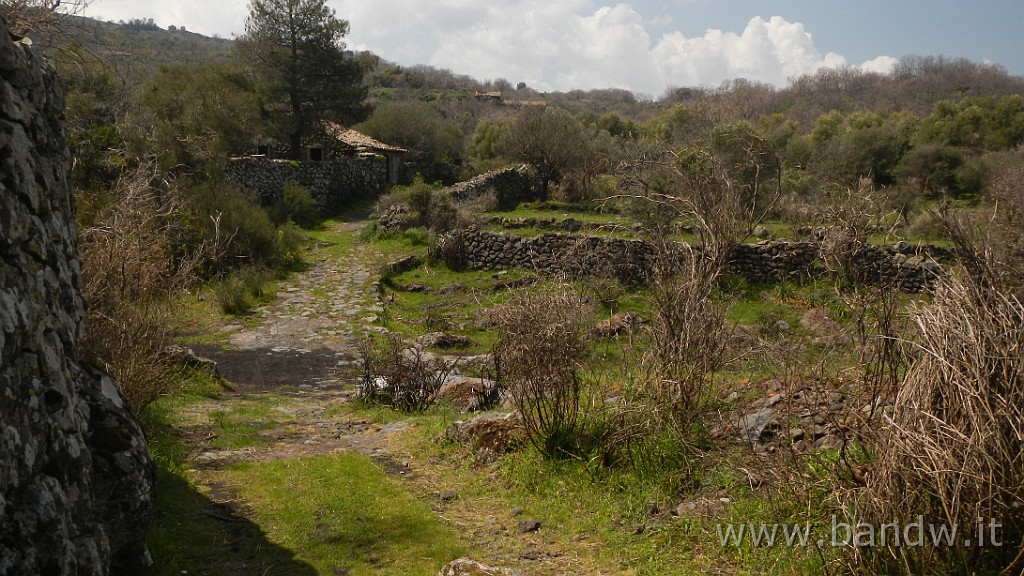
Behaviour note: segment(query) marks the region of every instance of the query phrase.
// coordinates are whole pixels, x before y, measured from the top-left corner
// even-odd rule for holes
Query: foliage
[[[362,62],[346,54],[343,39],[349,32],[349,22],[337,18],[333,9],[329,8],[324,0],[251,0],[245,35],[237,41],[239,51],[257,77],[260,91],[264,99],[264,108],[280,135],[289,143],[291,157],[297,160],[304,138],[314,130],[320,120],[325,119],[349,125],[365,115],[364,101],[367,89],[361,84],[364,71]]]
[[[259,104],[252,81],[239,65],[210,63],[184,66],[162,66],[142,89],[142,104],[151,116],[154,145],[163,152],[160,158],[163,168],[174,172],[199,173],[213,172],[212,167],[221,165],[228,154],[244,151],[250,145],[253,134],[260,131]]]
[[[281,198],[267,209],[274,224],[280,225],[288,222],[292,222],[304,228],[309,228],[315,226],[321,218],[321,213],[316,201],[306,188],[293,182],[287,182],[283,188]]]
[[[179,237],[180,245],[189,249],[201,246],[215,246],[202,265],[202,271],[209,276],[220,274],[234,268],[255,264],[270,266],[290,266],[298,261],[299,240],[286,227],[276,228],[267,213],[256,201],[234,186],[221,182],[205,182],[181,187],[181,195],[188,208]]]
[[[403,101],[399,102],[385,102],[377,105],[367,120],[355,126],[354,128],[387,143],[409,149],[420,155],[423,160],[432,163],[443,163],[458,164],[462,161],[464,146],[464,136],[460,130],[446,119],[436,106],[416,101]]]
[[[546,200],[551,185],[576,168],[585,164],[588,153],[590,140],[586,138],[583,128],[569,112],[559,108],[548,108],[541,110],[527,107],[511,120],[498,143],[498,149],[503,157],[531,164],[535,167],[542,184],[541,199]]]
[[[195,246],[188,252],[175,254],[176,224],[182,216],[183,206],[175,197],[150,187],[151,169],[143,167],[121,176],[112,192],[113,201],[100,208],[94,216],[96,223],[81,230],[79,248],[83,264],[81,290],[86,302],[89,328],[83,341],[87,353],[118,380],[129,402],[136,414],[166,391],[170,383],[167,374],[173,371],[173,363],[164,353],[176,329],[170,300],[193,281],[193,274],[207,246]]]
[[[231,271],[225,278],[214,284],[214,294],[218,304],[225,314],[236,315],[247,314],[256,306],[267,301],[267,296],[272,294],[265,289],[269,279],[269,271],[257,265]]]
[[[968,97],[957,100],[945,100],[936,104],[933,113],[921,121],[917,137],[919,141],[975,150],[987,150],[994,151],[1011,149],[1024,142],[1024,98],[1019,94],[1008,96],[988,96]]]

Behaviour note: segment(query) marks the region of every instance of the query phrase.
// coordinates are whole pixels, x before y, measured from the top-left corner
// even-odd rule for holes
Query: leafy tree
[[[497,119],[486,118],[479,121],[475,127],[469,147],[469,154],[472,158],[482,160],[491,160],[497,158],[499,154],[498,145],[507,128],[507,123]]]
[[[366,115],[364,101],[367,91],[361,82],[365,69],[361,61],[346,53],[343,38],[350,31],[348,22],[337,18],[334,11],[326,5],[326,0],[251,0],[245,35],[238,40],[238,48],[257,76],[265,98],[266,112],[277,125],[281,135],[287,138],[292,158],[298,159],[304,137],[311,133],[320,121],[325,119],[349,125]]]
[[[378,105],[366,121],[356,126],[358,130],[390,144],[401,146],[419,153],[422,159],[429,162],[458,164],[463,157],[464,136],[460,130],[448,121],[436,107],[423,102],[413,101],[387,102]]]
[[[201,170],[204,164],[221,159],[229,153],[242,150],[249,144],[253,127],[259,125],[258,104],[255,88],[246,74],[237,66],[226,64],[205,64],[193,66],[164,66],[144,85],[142,103],[150,113],[152,138],[162,152],[161,160],[165,167],[174,168],[183,167],[188,171]]]
[[[917,136],[919,141],[980,150],[1008,150],[1024,142],[1024,100],[1019,94],[999,97],[991,96],[964,98],[958,101],[947,100],[938,103],[931,115],[921,121]]]
[[[583,128],[568,111],[558,108],[548,108],[541,110],[534,108],[526,108],[510,121],[506,131],[499,141],[498,149],[503,157],[528,163],[534,166],[541,181],[541,200],[547,200],[550,184],[559,180],[563,174],[582,165],[589,152],[588,144]]]

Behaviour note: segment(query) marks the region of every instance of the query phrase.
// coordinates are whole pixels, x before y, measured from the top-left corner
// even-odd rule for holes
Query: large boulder
[[[94,576],[139,573],[151,562],[144,542],[152,512],[155,470],[142,433],[114,380],[85,361],[80,346],[85,310],[79,291],[80,263],[77,256],[73,201],[68,179],[70,160],[63,127],[63,98],[55,72],[25,46],[14,42],[0,19],[0,575],[31,574]]]
[[[450,377],[435,394],[431,403],[447,403],[460,412],[474,412],[483,410],[497,403],[500,398],[500,390],[496,382],[486,379],[459,375]]]
[[[470,419],[453,422],[443,434],[446,439],[469,446],[474,450],[479,461],[486,463],[492,462],[502,455],[520,446],[528,436],[522,416],[519,412],[502,413],[498,412],[484,412]]]

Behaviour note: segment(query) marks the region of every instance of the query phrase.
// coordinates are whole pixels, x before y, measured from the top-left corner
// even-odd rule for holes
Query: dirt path
[[[557,547],[536,534],[516,535],[517,518],[500,498],[468,499],[436,496],[452,493],[440,478],[439,462],[411,461],[402,448],[401,433],[413,425],[401,421],[383,425],[363,418],[342,406],[355,397],[354,376],[358,367],[358,346],[362,333],[379,328],[372,325],[382,311],[374,283],[383,257],[366,244],[355,244],[351,250],[323,250],[310,268],[283,282],[275,301],[258,310],[258,322],[225,326],[221,329],[229,334],[227,345],[191,345],[196,352],[217,362],[219,372],[232,388],[226,397],[182,407],[178,435],[195,448],[195,478],[216,504],[208,514],[254,522],[249,506],[229,487],[218,481],[217,471],[231,463],[278,461],[335,453],[355,453],[369,457],[388,473],[400,479],[409,493],[432,502],[434,511],[457,527],[466,544],[480,560],[506,565],[529,561],[531,574],[555,574],[571,572],[580,573],[580,563],[557,551]],[[242,414],[240,425],[258,430],[253,442],[237,448],[218,444],[218,433],[231,413]],[[354,231],[362,222],[340,224],[338,232]],[[217,573],[236,574],[226,569]],[[238,534],[227,539],[242,539]]]

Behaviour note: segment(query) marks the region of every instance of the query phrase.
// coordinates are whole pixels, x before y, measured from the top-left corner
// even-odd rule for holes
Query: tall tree
[[[245,34],[238,42],[240,53],[251,65],[261,84],[269,117],[289,143],[291,158],[298,158],[303,139],[324,119],[346,124],[361,120],[368,112],[364,102],[367,91],[362,82],[365,66],[353,56],[345,53],[344,37],[349,31],[349,23],[336,17],[334,10],[328,7],[325,0],[251,0]]]

